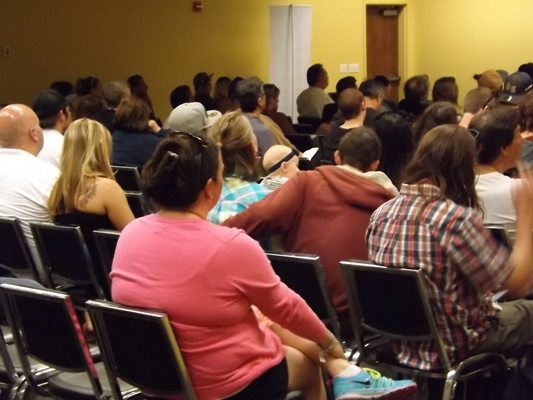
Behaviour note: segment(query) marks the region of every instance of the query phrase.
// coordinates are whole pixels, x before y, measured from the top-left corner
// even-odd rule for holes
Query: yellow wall
[[[123,80],[138,72],[146,78],[157,114],[163,117],[170,111],[168,97],[171,89],[180,84],[191,84],[194,73],[204,70],[215,73],[214,79],[221,75],[236,76],[257,75],[268,81],[269,61],[269,4],[309,4],[313,6],[312,37],[312,62],[321,62],[328,68],[332,90],[338,79],[344,76],[339,73],[339,63],[361,63],[361,73],[354,74],[360,82],[364,77],[364,0],[204,0],[204,11],[200,14],[192,13],[192,0],[78,0],[67,2],[63,0],[3,0],[0,15],[0,45],[10,44],[12,52],[11,58],[0,57],[0,102],[31,102],[35,95],[55,80],[66,79],[73,82],[80,76],[95,75],[104,81]]]
[[[312,62],[323,62],[330,74],[330,90],[342,75],[338,72],[340,63],[360,63],[362,72],[354,74],[360,82],[365,76],[365,27],[364,4],[405,4],[404,15],[406,41],[405,76],[426,72],[432,81],[444,75],[457,77],[462,96],[476,84],[470,77],[489,68],[505,69],[511,72],[528,59],[533,42],[529,27],[529,17],[533,12],[533,0],[514,0],[511,7],[502,0],[258,0],[204,0],[204,11],[200,14],[192,13],[192,0],[76,0],[72,2],[61,0],[3,0],[0,12],[0,45],[9,44],[13,53],[10,58],[0,57],[0,102],[31,102],[35,95],[53,80],[66,79],[74,82],[79,76],[96,75],[105,82],[114,79],[123,80],[138,72],[146,78],[157,114],[164,118],[169,111],[168,96],[171,89],[180,84],[190,84],[195,73],[203,70],[230,77],[257,75],[267,82],[269,66],[269,4],[309,4],[313,6],[312,37]]]
[[[529,0],[413,0],[414,10],[412,14],[414,35],[414,70],[418,73],[425,73],[429,75],[432,82],[443,76],[456,76],[460,89],[460,99],[464,97],[467,91],[477,86],[472,77],[475,73],[480,73],[490,68],[506,70],[510,73],[515,72],[521,64],[533,60],[533,36],[531,32],[531,16],[533,12],[533,1]]]

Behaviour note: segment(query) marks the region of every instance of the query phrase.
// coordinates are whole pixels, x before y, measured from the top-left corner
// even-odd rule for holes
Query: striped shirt
[[[260,185],[272,191],[282,186],[282,185],[288,181],[288,178],[284,176],[278,175],[268,175],[261,181]]]
[[[249,182],[235,176],[225,176],[221,195],[216,205],[207,215],[207,219],[215,224],[219,224],[228,218],[248,208],[253,203],[260,200],[270,193],[270,190],[254,182]]]
[[[506,282],[512,271],[508,250],[495,241],[484,228],[481,218],[473,208],[461,206],[449,200],[442,199],[427,201],[439,195],[439,189],[431,184],[409,185],[404,184],[398,197],[384,204],[373,213],[366,236],[369,249],[369,259],[374,263],[391,267],[420,268],[425,272],[433,313],[450,362],[455,363],[464,359],[466,354],[485,340],[491,317],[495,316],[496,312],[489,298],[490,290]],[[427,370],[439,368],[437,348],[434,342],[398,342],[395,347],[400,350],[397,357],[401,363],[416,368]]]

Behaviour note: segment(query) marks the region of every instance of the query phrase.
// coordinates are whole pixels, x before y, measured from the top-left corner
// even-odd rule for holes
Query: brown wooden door
[[[391,87],[389,96],[391,100],[398,101],[400,80],[399,71],[399,41],[398,24],[399,7],[373,6],[366,6],[367,54],[367,74],[368,78],[372,78],[377,75],[383,75],[387,77],[391,83]],[[398,11],[395,15],[387,15],[391,12],[384,13],[385,9]]]

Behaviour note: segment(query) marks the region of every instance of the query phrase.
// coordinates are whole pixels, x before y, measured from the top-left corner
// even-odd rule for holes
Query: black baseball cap
[[[508,76],[504,83],[504,87],[502,92],[498,99],[498,102],[514,104],[515,105],[519,103],[523,96],[533,88],[533,80],[527,73],[523,72],[517,72]]]
[[[202,85],[206,84],[210,81],[213,74],[208,74],[205,72],[201,72],[197,74],[196,74],[194,78],[193,79],[193,84],[195,88],[196,89]]]
[[[40,120],[44,120],[57,114],[59,111],[63,109],[76,98],[76,94],[72,94],[65,97],[60,93],[56,90],[52,89],[48,89],[40,93],[36,98],[33,103],[32,108]]]

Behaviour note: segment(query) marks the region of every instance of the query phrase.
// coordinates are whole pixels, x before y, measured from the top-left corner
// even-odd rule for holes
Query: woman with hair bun
[[[340,344],[302,299],[279,280],[259,244],[242,231],[213,224],[207,220],[207,214],[217,203],[223,189],[223,175],[224,167],[218,146],[209,140],[189,133],[174,133],[161,142],[143,170],[143,188],[159,209],[157,213],[135,220],[122,233],[116,249],[111,275],[113,300],[131,306],[160,309],[167,313],[187,367],[198,400],[226,399],[231,400],[265,400],[284,399],[288,390],[302,390],[307,400],[326,400],[326,395],[318,364],[318,355],[323,354],[326,369],[335,371],[337,389],[345,395],[357,392],[388,394],[413,388],[413,383],[403,384],[369,374],[347,363]],[[289,345],[257,318],[252,305],[268,318],[284,326],[283,332],[300,336],[288,338],[288,342],[305,343],[317,357],[313,360],[294,346]],[[354,371],[363,384],[354,384],[352,378],[345,379],[340,374],[347,369]]]

